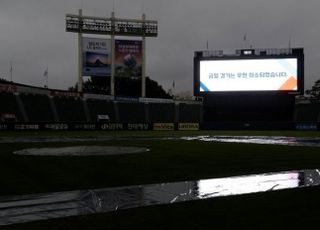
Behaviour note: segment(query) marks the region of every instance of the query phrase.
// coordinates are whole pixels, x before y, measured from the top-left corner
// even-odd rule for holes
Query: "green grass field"
[[[298,147],[246,144],[204,142],[196,141],[169,140],[115,140],[95,142],[47,143],[0,143],[0,179],[1,185],[0,196],[59,191],[100,188],[119,186],[192,180],[288,170],[314,168],[320,168],[320,152],[318,147]],[[320,188],[305,188],[258,194],[245,195],[212,199],[204,201],[196,201],[170,205],[163,205],[119,211],[105,214],[58,219],[5,227],[2,229],[129,229],[133,228],[146,229],[266,229],[306,226],[318,220],[320,200],[319,196]],[[94,136],[98,135],[117,137],[160,137],[206,135],[263,135],[320,137],[320,132],[301,132],[287,131],[283,132],[241,131],[219,131],[179,132],[129,132],[16,132],[0,133],[0,137],[13,136]],[[21,156],[12,155],[12,151],[27,148],[70,146],[77,145],[106,145],[139,146],[148,147],[152,151],[141,154],[132,154],[119,156],[65,157]]]

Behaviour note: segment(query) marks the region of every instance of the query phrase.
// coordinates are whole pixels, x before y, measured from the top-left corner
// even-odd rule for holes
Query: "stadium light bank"
[[[109,35],[111,36],[111,51],[112,55],[111,60],[111,67],[110,90],[111,95],[115,94],[114,84],[115,86],[115,36],[127,36],[142,37],[142,72],[141,74],[142,90],[141,94],[144,98],[146,94],[145,79],[146,65],[145,67],[146,59],[146,37],[157,37],[158,33],[158,25],[157,21],[151,20],[146,20],[145,14],[142,14],[142,19],[124,19],[116,18],[113,11],[111,15],[111,18],[83,16],[81,8],[78,15],[66,14],[66,31],[76,33],[78,34],[78,91],[82,92],[83,88],[82,71],[83,60],[82,53],[83,46],[82,45],[82,34]]]

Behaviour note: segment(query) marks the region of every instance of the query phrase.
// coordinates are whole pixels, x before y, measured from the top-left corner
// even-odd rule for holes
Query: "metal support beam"
[[[82,40],[82,32],[81,27],[78,33],[78,91],[80,94],[83,90],[83,84],[82,73],[83,59],[82,52],[83,47]],[[82,9],[79,9],[79,18],[83,17],[82,16]]]
[[[141,97],[146,97],[146,75],[145,77],[146,73],[146,38],[144,35],[142,38],[142,72],[141,81],[142,85],[141,88],[142,90]],[[142,20],[145,21],[146,17],[146,16],[144,13],[142,16]]]
[[[112,58],[111,63],[111,70],[110,87],[110,95],[114,96],[115,94],[115,36],[113,32],[111,35],[111,54]],[[116,13],[112,12],[111,21],[111,27],[113,27],[114,29],[115,23],[115,14]]]

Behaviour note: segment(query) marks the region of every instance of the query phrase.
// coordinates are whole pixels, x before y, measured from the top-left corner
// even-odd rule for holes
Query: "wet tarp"
[[[224,178],[218,178],[193,181],[132,186],[89,190],[49,193],[18,196],[12,196],[0,197],[0,225],[7,225],[54,218],[101,213],[112,212],[119,210],[161,204],[166,204],[225,196],[253,193],[310,186],[319,186],[320,182],[320,172],[318,168],[311,170],[306,170],[282,172],[252,175]]]

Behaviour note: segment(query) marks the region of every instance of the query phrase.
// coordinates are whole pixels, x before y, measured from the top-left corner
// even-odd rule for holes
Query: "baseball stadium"
[[[193,62],[193,96],[187,99],[178,98],[165,92],[157,83],[146,76],[145,40],[159,35],[157,21],[142,19],[119,19],[113,15],[109,18],[84,16],[80,9],[78,14],[66,14],[66,31],[78,37],[78,81],[75,87],[65,90],[23,84],[12,81],[1,80],[0,85],[0,229],[16,230],[59,229],[184,229],[270,229],[311,228],[318,221],[320,200],[320,102],[312,97],[304,97],[304,48],[238,49],[231,53],[223,50],[204,50],[194,51]],[[84,81],[83,76],[91,77],[89,83]],[[108,35],[108,39],[95,36]]]

